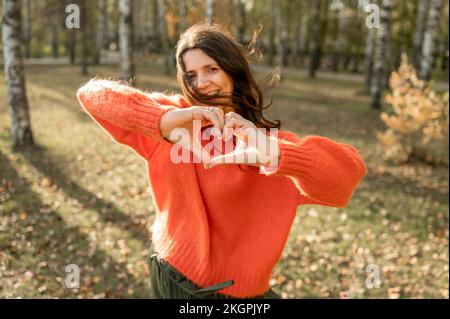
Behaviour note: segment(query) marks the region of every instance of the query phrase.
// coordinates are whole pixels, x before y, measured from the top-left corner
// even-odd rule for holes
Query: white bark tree
[[[437,40],[437,35],[440,13],[442,6],[442,0],[431,0],[428,19],[427,27],[425,31],[423,45],[421,63],[420,71],[419,76],[420,74],[421,79],[430,80],[432,67],[434,63],[435,58],[434,54]]]
[[[135,71],[133,45],[133,0],[120,0],[119,3],[120,18],[119,27],[120,61],[120,75],[121,79],[129,81],[135,86]]]
[[[392,4],[392,0],[383,0],[382,3],[380,22],[380,27],[377,31],[376,38],[376,45],[374,57],[374,62],[373,77],[371,89],[371,94],[372,100],[371,104],[372,108],[378,109],[381,108],[381,101],[382,89],[383,89],[387,71],[386,66],[387,62],[386,58],[390,45],[391,38]]]
[[[206,0],[206,19],[208,23],[213,23],[214,21],[214,0]]]
[[[25,81],[25,77],[22,59],[21,48],[21,28],[20,1],[10,0],[3,0],[3,13],[2,36],[4,63],[4,69],[7,86],[8,98],[8,106],[12,121],[11,133],[12,133],[13,150],[16,151],[24,147],[34,145],[33,134],[32,134]]]
[[[423,37],[426,23],[427,11],[428,0],[418,0],[418,9],[416,19],[415,31],[413,41],[412,62],[414,67],[419,71],[420,69],[421,58],[423,41]]]
[[[96,44],[97,48],[96,49],[95,64],[99,64],[103,61],[101,61],[102,50],[106,48],[107,44],[106,40],[108,35],[108,28],[107,11],[106,0],[98,0],[98,8],[99,10],[97,24]]]

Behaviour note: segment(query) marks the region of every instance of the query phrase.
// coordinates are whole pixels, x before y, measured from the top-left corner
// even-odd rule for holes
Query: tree
[[[181,34],[185,31],[186,27],[186,17],[187,11],[186,0],[178,0],[179,14],[179,34]]]
[[[159,8],[158,6],[159,0],[153,0],[152,11],[152,22],[153,28],[152,26],[154,44],[153,45],[154,49],[159,52],[160,51],[161,41],[161,33],[159,29],[159,24],[160,26],[159,19]]]
[[[282,16],[282,9],[281,5],[280,0],[274,0],[274,11],[276,27],[278,31],[277,42],[278,64],[280,79],[283,77],[283,73],[286,62],[286,52],[287,30],[287,24],[286,17]]]
[[[107,42],[106,42],[108,34],[107,11],[106,0],[98,0],[98,8],[99,12],[98,12],[96,45],[97,47],[95,59],[95,64],[101,64],[101,56],[102,50],[107,47]]]
[[[171,74],[172,54],[170,53],[169,46],[166,21],[165,17],[166,13],[166,5],[165,0],[158,0],[158,5],[160,28],[160,32],[163,50],[165,70],[165,75],[169,75]]]
[[[120,18],[119,25],[120,61],[120,78],[124,80],[130,81],[134,86],[135,82],[135,70],[133,52],[133,21],[132,17],[133,7],[133,0],[120,0],[119,3]]]
[[[66,46],[69,56],[70,64],[74,65],[75,64],[76,56],[76,46],[77,42],[76,35],[76,30],[78,30],[74,28],[67,30]],[[74,1],[70,0],[66,0],[66,6],[72,3]]]
[[[336,36],[335,40],[333,44],[334,50],[333,56],[332,67],[333,71],[337,72],[339,69],[340,62],[343,55],[344,55],[344,51],[346,43],[345,43],[347,38],[346,35],[347,13],[348,13],[346,9],[340,1],[340,6],[335,9],[336,11],[337,17]]]
[[[428,20],[427,27],[425,31],[423,44],[421,64],[420,71],[420,78],[424,80],[429,80],[431,76],[431,71],[435,58],[434,53],[436,45],[436,39],[441,8],[442,6],[442,0],[431,0]]]
[[[374,41],[376,33],[376,29],[374,28],[368,28],[366,39],[365,52],[365,62],[364,66],[365,84],[365,92],[366,94],[370,94],[373,72],[373,59]]]
[[[88,60],[87,62],[88,57],[87,28],[87,19],[86,0],[79,0],[80,13],[81,39],[81,43],[80,41],[81,47],[81,71],[82,75],[87,75],[88,71]]]
[[[237,38],[238,42],[242,44],[244,41],[245,26],[246,22],[245,13],[245,4],[244,6],[243,0],[237,0],[236,10],[237,26]]]
[[[385,79],[387,69],[385,68],[386,62],[386,54],[389,47],[391,27],[392,4],[391,0],[383,0],[382,4],[380,21],[380,25],[376,35],[376,45],[374,57],[374,63],[373,78],[371,90],[371,94],[372,98],[371,107],[377,109],[381,108],[381,95],[383,86]]]
[[[305,57],[308,50],[308,32],[309,18],[309,14],[310,2],[303,2],[302,7],[302,13],[300,25],[299,44],[300,61],[300,65],[303,65],[304,61],[304,57]]]
[[[60,17],[60,13],[62,9],[60,1],[55,2],[51,2],[51,7],[50,9],[52,13],[51,20],[51,39],[52,57],[54,58],[58,58],[59,56],[59,39]]]
[[[415,30],[413,42],[412,63],[416,70],[420,71],[421,56],[422,50],[423,38],[426,20],[426,17],[428,0],[418,0],[418,8],[416,20]]]
[[[270,13],[271,11],[271,25],[269,33],[269,38],[268,59],[268,65],[273,66],[274,62],[275,52],[275,39],[277,27],[277,22],[275,11],[275,1],[277,0],[270,0],[270,4],[271,8]]]
[[[21,28],[20,1],[8,0],[3,0],[3,16],[2,35],[4,62],[4,68],[8,91],[8,105],[12,120],[12,129],[13,150],[16,151],[23,147],[27,146],[34,145],[33,135],[31,129],[29,112],[28,107],[28,102],[26,94],[25,77],[22,59],[21,48]]]
[[[31,39],[31,33],[32,17],[31,4],[31,0],[24,0],[24,9],[25,15],[23,23],[24,28],[23,29],[23,42],[25,46],[25,57],[30,59],[31,55],[31,49],[30,45]]]
[[[214,21],[214,0],[206,0],[206,19],[208,23],[213,23]]]
[[[313,0],[312,7],[312,21],[314,21],[311,40],[312,42],[312,50],[310,56],[309,75],[310,79],[315,77],[316,71],[319,65],[319,59],[321,49],[320,44],[321,46],[321,29],[322,25],[320,21],[321,21],[321,0]]]

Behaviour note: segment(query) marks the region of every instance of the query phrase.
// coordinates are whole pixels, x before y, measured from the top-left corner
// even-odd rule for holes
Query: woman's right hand
[[[171,141],[170,136],[172,131],[177,128],[182,128],[187,129],[192,137],[193,121],[197,120],[201,121],[201,127],[212,125],[214,126],[222,136],[222,130],[224,123],[224,113],[221,108],[217,107],[195,106],[190,106],[192,107],[172,110],[167,112],[161,117],[160,124],[160,130],[163,137],[170,141]]]

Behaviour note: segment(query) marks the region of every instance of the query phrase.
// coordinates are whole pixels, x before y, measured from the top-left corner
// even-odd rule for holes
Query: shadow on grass
[[[18,215],[17,211],[22,210],[28,213],[24,216],[15,217],[16,222],[8,226],[7,239],[1,242],[1,251],[11,256],[12,270],[18,273],[32,272],[35,286],[27,283],[25,288],[20,291],[21,297],[79,297],[78,292],[65,287],[66,267],[70,264],[77,264],[80,268],[80,292],[85,294],[89,293],[94,294],[104,293],[107,298],[133,297],[138,298],[149,298],[151,293],[148,285],[137,281],[127,272],[126,263],[118,263],[101,249],[96,249],[92,254],[88,253],[91,244],[88,236],[82,233],[79,228],[68,225],[57,212],[50,210],[42,210],[46,205],[42,202],[40,195],[33,191],[26,181],[10,163],[8,158],[0,151],[0,157],[1,177],[13,181],[15,190],[11,197],[5,201],[15,201],[17,209],[13,209],[4,216]],[[84,280],[95,276],[101,279],[96,283]],[[45,291],[32,291],[43,284],[47,287]],[[34,156],[41,157],[46,155],[41,151],[35,151]],[[49,172],[50,168],[45,168],[40,164],[36,165],[44,171]],[[30,149],[24,152],[31,159],[32,150]],[[135,292],[130,296],[127,291],[128,286]],[[124,274],[122,278],[118,279],[117,274]],[[56,179],[65,177],[60,173]],[[44,267],[37,265],[45,261]],[[18,278],[12,278],[14,282]]]
[[[48,152],[39,144],[34,147],[22,152],[29,162],[44,175],[49,177],[58,187],[63,190],[68,197],[76,199],[85,207],[88,207],[98,212],[98,215],[103,222],[111,222],[116,224],[121,228],[126,230],[136,239],[144,243],[150,242],[150,235],[146,230],[144,225],[135,221],[130,217],[117,208],[114,204],[98,197],[81,186],[77,182],[70,179],[59,167],[58,163],[52,159]]]

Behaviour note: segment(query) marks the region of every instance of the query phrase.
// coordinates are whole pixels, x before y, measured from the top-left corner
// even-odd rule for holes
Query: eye
[[[209,69],[209,73],[214,73],[220,70],[218,69],[220,68],[214,67],[210,67]]]
[[[196,76],[196,74],[192,73],[188,74],[186,75],[188,76],[186,76],[188,80],[193,81],[195,80]]]

